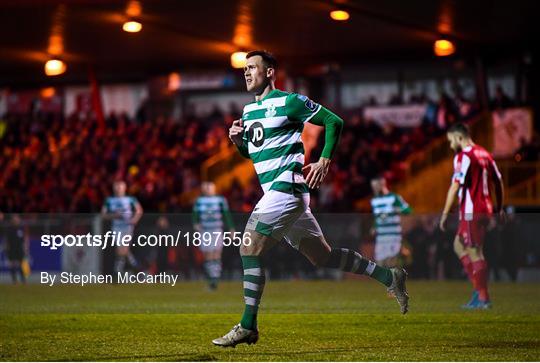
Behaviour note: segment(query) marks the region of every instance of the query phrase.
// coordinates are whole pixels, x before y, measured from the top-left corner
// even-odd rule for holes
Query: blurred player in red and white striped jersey
[[[440,228],[445,231],[448,214],[457,195],[459,200],[459,225],[454,244],[454,250],[460,259],[469,279],[473,283],[474,291],[470,302],[462,307],[473,309],[491,307],[487,284],[488,278],[488,269],[483,253],[483,245],[486,229],[494,214],[503,216],[503,184],[501,175],[490,153],[480,146],[475,144],[466,125],[457,122],[448,129],[447,136],[450,146],[456,153],[454,160],[454,172],[451,185],[448,191],[446,201],[440,223]],[[491,184],[493,184],[496,198],[496,202],[494,207],[491,196]]]

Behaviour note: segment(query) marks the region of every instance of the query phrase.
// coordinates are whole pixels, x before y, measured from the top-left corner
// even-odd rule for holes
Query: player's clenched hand
[[[238,145],[242,145],[242,139],[244,130],[243,125],[243,123],[241,119],[240,119],[233,121],[232,125],[229,129],[229,137],[234,144]]]
[[[317,162],[306,165],[302,169],[303,172],[308,172],[306,178],[306,182],[309,188],[314,189],[319,188],[322,182],[328,173],[330,165],[330,159],[324,158],[321,157]]]
[[[439,227],[444,233],[446,230],[446,226],[448,215],[445,213],[444,212],[441,216],[441,218],[439,223]]]

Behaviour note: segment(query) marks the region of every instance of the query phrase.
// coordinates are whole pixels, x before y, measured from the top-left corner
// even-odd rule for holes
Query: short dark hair
[[[278,64],[276,58],[269,52],[265,50],[255,50],[247,53],[246,58],[247,59],[248,59],[254,56],[261,56],[263,63],[266,68],[272,68],[277,71]]]
[[[466,137],[470,137],[470,132],[469,127],[465,124],[461,122],[457,122],[449,127],[447,131],[449,133],[456,133],[461,134],[461,135]]]

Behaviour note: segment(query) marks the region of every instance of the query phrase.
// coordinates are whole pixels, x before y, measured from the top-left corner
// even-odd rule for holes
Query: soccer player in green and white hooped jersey
[[[135,226],[143,215],[143,208],[135,197],[126,195],[126,191],[127,187],[125,182],[121,180],[116,180],[113,185],[114,196],[107,197],[103,206],[101,213],[104,219],[112,220],[111,226],[111,230],[125,235],[133,235]],[[137,267],[137,262],[130,250],[130,246],[116,246],[116,253],[114,269],[116,273],[121,273],[125,271],[126,267],[126,262],[128,262],[132,269]]]
[[[389,267],[397,266],[399,254],[401,250],[402,233],[401,220],[401,214],[409,214],[413,211],[411,208],[400,195],[390,192],[385,179],[383,176],[372,179],[371,184],[374,196],[371,200],[371,204],[375,220],[375,236],[376,240],[375,249],[375,259],[378,265]]]
[[[339,269],[349,272],[368,275],[387,286],[397,299],[403,314],[408,310],[408,297],[405,286],[406,273],[401,269],[389,269],[381,267],[366,259],[356,252],[348,249],[332,249],[326,241],[320,228],[309,208],[309,189],[318,188],[328,172],[331,158],[337,145],[343,125],[343,120],[325,108],[304,96],[275,89],[274,82],[278,64],[274,57],[266,51],[254,51],[247,54],[244,74],[247,90],[255,95],[255,101],[245,106],[241,120],[235,120],[229,130],[229,137],[242,155],[252,160],[264,193],[249,219],[245,229],[250,235],[250,243],[242,244],[240,250],[244,272],[243,278],[245,309],[240,323],[224,336],[213,340],[214,344],[221,346],[235,346],[240,343],[256,343],[258,339],[257,313],[265,282],[265,273],[261,258],[267,250],[283,238],[302,253],[316,266]],[[325,144],[320,159],[304,167],[304,148],[300,137],[305,121],[325,127]],[[305,180],[302,172],[308,173]]]
[[[221,258],[223,246],[223,234],[225,227],[232,233],[234,233],[234,226],[226,199],[222,196],[216,194],[216,188],[214,183],[210,182],[203,182],[201,186],[202,195],[197,198],[194,204],[192,215],[194,229],[201,234],[209,233],[212,239],[208,242],[208,237],[203,236],[199,248],[204,256],[204,269],[207,277],[210,290],[215,290],[221,275],[222,267]],[[230,239],[233,238],[231,233]]]

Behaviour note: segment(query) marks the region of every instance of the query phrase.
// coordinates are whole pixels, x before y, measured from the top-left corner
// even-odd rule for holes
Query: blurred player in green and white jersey
[[[201,243],[199,247],[204,256],[204,269],[207,277],[210,290],[215,290],[221,275],[222,268],[221,255],[222,255],[224,231],[227,230],[234,234],[234,226],[226,199],[222,196],[216,194],[216,187],[214,183],[210,182],[203,182],[201,186],[202,195],[197,198],[194,204],[192,214],[194,229],[203,235]]]
[[[123,235],[133,235],[134,227],[143,215],[143,208],[135,197],[126,195],[126,184],[123,180],[114,181],[113,188],[114,196],[107,197],[101,211],[103,218],[111,220],[111,231],[120,233]],[[129,246],[116,246],[115,273],[126,271],[126,263],[127,261],[132,269],[137,268],[137,262],[130,250]]]
[[[212,341],[216,345],[228,347],[243,343],[254,344],[258,339],[257,313],[265,283],[265,271],[262,261],[263,255],[274,245],[283,239],[303,254],[316,266],[341,269],[348,272],[368,275],[385,285],[397,298],[402,314],[408,311],[408,297],[405,286],[406,273],[401,269],[389,269],[379,266],[352,250],[330,247],[309,207],[310,197],[309,190],[318,188],[328,173],[332,156],[337,146],[343,125],[343,119],[305,96],[276,89],[274,85],[277,69],[277,60],[266,51],[254,51],[247,54],[244,70],[247,91],[254,94],[255,100],[244,107],[242,119],[234,121],[229,131],[229,137],[243,156],[252,160],[264,194],[256,206],[244,230],[250,237],[249,243],[241,244],[240,251],[244,272],[244,313],[240,322],[229,333]],[[304,150],[301,135],[305,121],[325,127],[325,144],[319,161],[304,166]]]
[[[375,220],[374,230],[376,242],[375,247],[375,259],[378,264],[387,267],[397,267],[401,249],[402,237],[401,214],[410,214],[412,210],[405,200],[399,195],[390,191],[387,186],[385,178],[381,176],[371,180],[371,185],[374,195],[371,201],[371,205]]]

